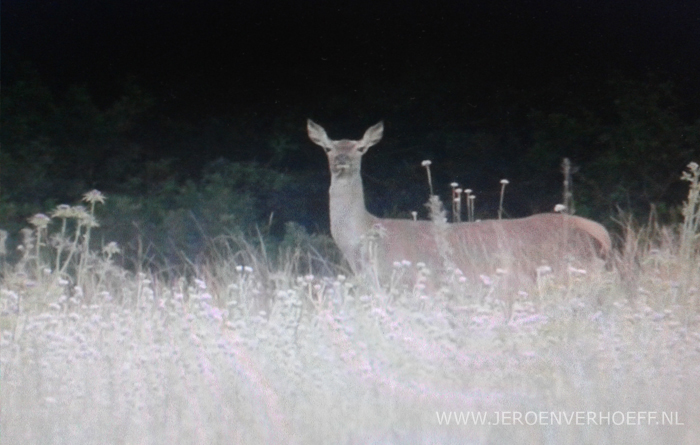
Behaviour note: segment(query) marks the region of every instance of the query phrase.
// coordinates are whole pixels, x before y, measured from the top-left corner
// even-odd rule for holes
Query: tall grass
[[[637,268],[633,292],[611,273],[608,277],[576,275],[570,287],[544,286],[531,294],[503,295],[490,279],[468,286],[457,279],[450,291],[434,293],[393,282],[381,293],[358,278],[339,274],[320,276],[304,254],[288,255],[282,264],[272,263],[261,248],[240,240],[217,247],[209,261],[195,266],[187,277],[165,278],[156,273],[131,273],[118,266],[118,246],[108,245],[99,252],[87,248],[92,232],[98,228],[89,209],[63,208],[46,217],[35,217],[25,235],[21,262],[5,268],[0,289],[0,439],[4,443],[228,444],[233,443],[547,443],[555,444],[696,443],[700,432],[700,311],[698,307],[698,211],[697,174],[690,170],[691,187],[682,228],[631,229]],[[458,415],[487,415],[486,424],[458,425]],[[553,424],[552,412],[578,416],[563,424]],[[397,273],[416,265],[397,264]],[[495,424],[497,412],[508,424]],[[502,301],[513,301],[508,310]]]

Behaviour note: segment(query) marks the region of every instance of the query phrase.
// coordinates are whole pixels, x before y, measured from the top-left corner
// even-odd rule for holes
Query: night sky
[[[637,76],[655,73],[689,85],[700,71],[700,1],[659,0],[398,1],[217,1],[109,0],[95,1],[61,0],[4,0],[2,6],[2,83],[11,82],[28,62],[49,86],[59,91],[72,83],[86,85],[98,103],[108,104],[118,96],[126,80],[134,81],[155,93],[164,109],[195,117],[248,109],[260,113],[307,112],[322,121],[367,116],[354,124],[358,128],[388,110],[366,100],[368,90],[389,100],[421,100],[438,88],[456,88],[451,98],[477,106],[502,90],[537,88],[554,80],[575,78],[602,79],[614,73]],[[334,98],[353,103],[356,98],[356,108],[339,117],[340,110],[323,105]]]

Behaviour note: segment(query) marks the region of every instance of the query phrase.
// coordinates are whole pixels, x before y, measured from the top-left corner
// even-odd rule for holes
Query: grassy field
[[[17,265],[5,265],[0,290],[1,439],[3,444],[235,444],[241,443],[330,444],[461,444],[508,443],[579,444],[700,443],[700,262],[698,256],[698,168],[687,173],[690,189],[683,227],[629,227],[615,268],[603,273],[573,273],[564,284],[542,279],[534,288],[509,296],[499,289],[497,277],[483,277],[479,282],[458,281],[430,293],[404,278],[385,288],[371,287],[358,277],[294,276],[290,263],[272,267],[233,250],[182,278],[166,278],[161,273],[131,273],[117,266],[118,247],[109,244],[99,253],[85,247],[94,229],[93,207],[105,198],[96,192],[86,195],[87,207],[60,207],[49,217],[36,215],[24,235],[23,258]],[[397,275],[418,266],[404,263],[396,267]]]

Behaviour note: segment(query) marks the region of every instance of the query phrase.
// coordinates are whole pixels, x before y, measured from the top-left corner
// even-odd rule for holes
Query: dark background
[[[384,93],[382,100],[412,97],[420,101],[429,90],[439,89],[441,82],[456,83],[460,88],[450,102],[487,100],[503,88],[539,88],[556,79],[589,76],[603,79],[616,71],[636,77],[651,72],[668,75],[679,81],[695,82],[700,62],[700,3],[692,1],[667,0],[503,1],[308,1],[197,1],[111,0],[90,1],[5,0],[2,13],[3,82],[11,82],[17,78],[17,62],[29,60],[51,87],[61,89],[76,83],[87,84],[96,102],[104,106],[118,97],[123,82],[131,76],[159,97],[167,108],[189,117],[238,111],[242,105],[272,114],[293,108],[319,107],[332,96],[343,96],[363,104],[364,90],[373,86]]]
[[[437,191],[447,199],[451,180],[475,190],[480,217],[495,217],[500,178],[510,179],[505,212],[511,217],[550,210],[561,198],[561,160],[572,158],[577,212],[609,224],[620,209],[645,218],[652,204],[661,217],[674,222],[687,187],[677,179],[687,163],[700,157],[700,2],[675,0],[387,1],[322,1],[4,0],[2,4],[2,145],[0,159],[0,225],[15,230],[33,213],[63,202],[75,202],[86,191],[96,187],[112,197],[103,216],[105,231],[126,243],[136,229],[155,244],[164,243],[197,253],[203,235],[267,225],[271,234],[282,236],[285,221],[296,221],[311,231],[327,232],[327,168],[324,153],[305,138],[306,117],[321,123],[333,138],[359,138],[369,125],[385,120],[385,139],[366,156],[363,169],[369,210],[381,215],[407,216],[414,209],[423,213],[428,188],[420,161],[432,159]],[[162,226],[177,228],[163,236]]]

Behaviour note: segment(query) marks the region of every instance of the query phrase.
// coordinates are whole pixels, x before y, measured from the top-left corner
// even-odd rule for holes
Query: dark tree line
[[[578,213],[607,223],[619,209],[643,217],[653,204],[662,220],[674,222],[687,189],[678,177],[688,161],[700,161],[700,115],[695,100],[669,82],[615,78],[601,83],[554,84],[535,90],[471,92],[462,84],[416,82],[410,79],[390,90],[368,85],[362,99],[338,96],[300,103],[296,109],[277,110],[249,104],[214,115],[187,116],[169,111],[157,95],[127,81],[120,96],[99,107],[85,85],[51,91],[34,72],[3,87],[0,141],[0,227],[15,235],[32,213],[49,211],[60,203],[75,203],[84,192],[97,188],[109,197],[101,216],[103,238],[121,242],[128,249],[139,235],[165,256],[198,255],[208,237],[231,233],[263,231],[273,239],[283,240],[288,221],[299,223],[310,232],[328,231],[327,198],[328,175],[325,156],[305,138],[305,118],[311,117],[325,125],[333,138],[359,138],[366,127],[383,118],[386,126],[384,140],[367,155],[363,168],[368,207],[379,215],[408,216],[413,209],[424,215],[428,189],[421,160],[432,159],[437,191],[446,199],[449,195],[449,183],[455,181],[477,193],[477,212],[483,219],[496,216],[500,178],[510,179],[504,206],[509,216],[521,216],[538,211],[547,211],[562,200],[561,159],[570,158],[574,166],[574,194]],[[421,89],[402,94],[402,86]]]

